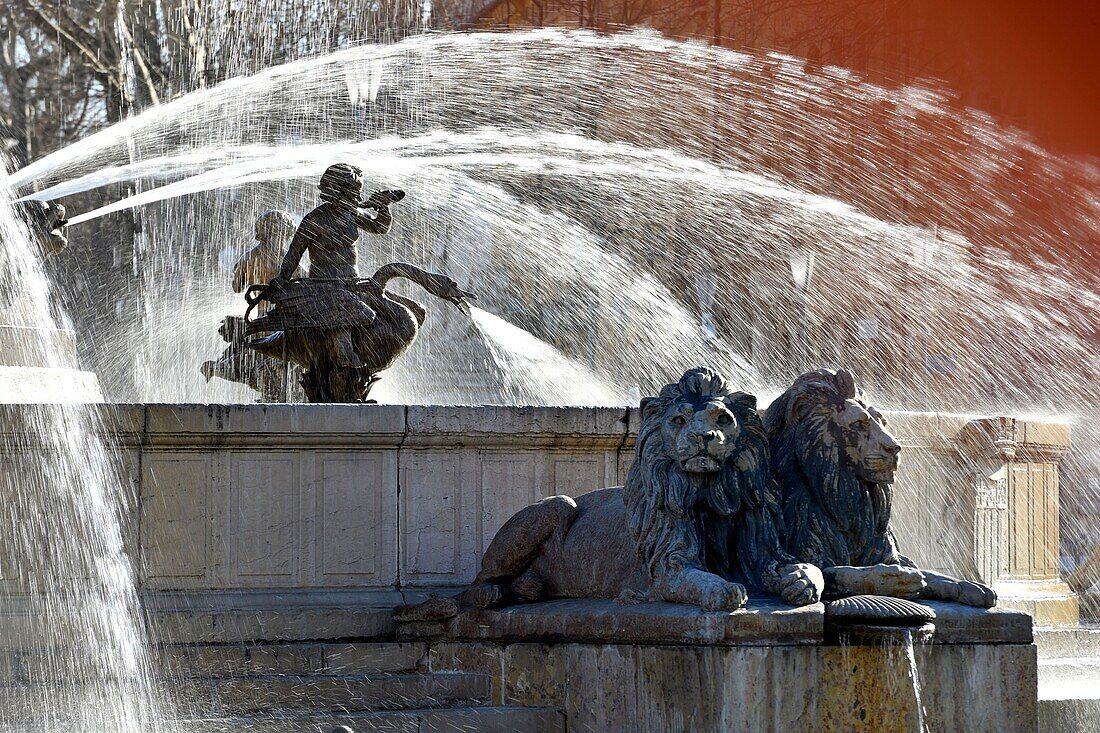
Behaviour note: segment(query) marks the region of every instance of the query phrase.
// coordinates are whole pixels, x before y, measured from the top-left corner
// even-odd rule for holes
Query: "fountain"
[[[571,495],[622,482],[639,428],[637,401],[696,364],[713,364],[741,389],[776,396],[808,364],[848,364],[884,404],[921,411],[884,410],[909,455],[893,497],[899,536],[943,598],[989,601],[988,589],[1044,622],[1076,622],[1077,606],[1058,569],[1058,460],[1069,444],[1065,421],[1083,422],[1082,440],[1095,442],[1097,276],[1088,265],[1099,213],[1096,168],[1060,159],[927,89],[884,90],[840,69],[812,70],[789,56],[742,54],[642,33],[611,35],[543,30],[508,34],[430,34],[291,62],[189,94],[118,123],[18,170],[9,184],[32,198],[69,204],[74,242],[87,224],[140,209],[143,229],[130,254],[141,297],[136,316],[112,324],[116,303],[76,313],[77,348],[111,402],[123,482],[138,493],[126,504],[105,478],[87,490],[98,501],[85,557],[106,558],[85,575],[114,578],[110,599],[87,609],[126,608],[115,641],[132,655],[107,655],[99,677],[126,681],[116,710],[89,706],[87,716],[142,722],[161,716],[147,687],[133,594],[106,516],[116,510],[134,524],[139,585],[156,634],[213,708],[193,715],[322,714],[406,704],[426,729],[436,702],[471,728],[499,707],[502,719],[615,728],[618,702],[585,697],[631,681],[633,725],[774,728],[820,714],[813,689],[837,690],[851,657],[875,651],[823,644],[829,628],[821,605],[720,612],[556,606],[415,619],[395,630],[391,608],[453,594],[476,578],[476,560],[508,518],[551,491]],[[360,244],[359,260],[425,262],[479,288],[471,319],[430,305],[397,369],[370,394],[381,405],[259,405],[244,386],[200,379],[199,362],[223,348],[215,332],[226,317],[250,319],[224,285],[247,237],[241,227],[272,207],[303,214],[314,205],[310,186],[331,164],[347,162],[375,189],[409,191],[389,232]],[[934,642],[914,653],[912,639],[881,668],[889,700],[906,701],[914,725],[963,729],[989,714],[1024,728],[1035,718],[1031,621],[1007,610],[965,612],[931,600],[938,624]],[[100,461],[94,412],[39,426],[47,441],[80,440],[61,452]],[[86,211],[76,203],[115,184],[135,184],[133,194]],[[782,705],[758,695],[778,678],[803,683]],[[706,670],[707,690],[688,688],[674,668]],[[290,658],[263,644],[238,653],[237,643],[258,641],[292,645]],[[367,396],[359,380],[325,399]],[[973,711],[955,702],[981,694],[994,703]],[[30,328],[56,322],[37,306]],[[278,287],[251,295],[279,303]],[[379,298],[406,299],[382,283]]]

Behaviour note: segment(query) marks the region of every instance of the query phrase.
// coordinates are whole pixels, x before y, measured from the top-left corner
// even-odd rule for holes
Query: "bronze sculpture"
[[[440,598],[402,612],[407,620],[423,613],[439,614],[444,603],[485,608],[552,597],[615,598],[621,601],[671,601],[699,606],[704,610],[736,610],[746,603],[749,592],[778,595],[794,606],[818,601],[823,581],[816,567],[798,562],[779,547],[777,497],[769,484],[768,446],[753,396],[733,390],[721,376],[706,368],[695,368],[641,403],[642,420],[633,461],[625,486],[597,490],[575,498],[554,495],[520,511],[501,528],[486,551],[475,583],[454,601]]]
[[[268,334],[248,344],[262,354],[287,360],[303,368],[302,385],[310,402],[365,402],[379,372],[391,365],[414,341],[426,317],[426,311],[418,302],[385,290],[389,281],[403,277],[468,313],[467,300],[476,296],[459,288],[453,279],[400,262],[382,266],[368,279],[359,278],[356,246],[360,230],[384,235],[393,219],[388,207],[405,197],[401,190],[378,191],[362,202],[362,173],[357,167],[337,163],[326,170],[318,186],[322,203],[302,219],[276,277],[269,284],[252,286],[247,293],[246,334]],[[294,279],[295,270],[306,251],[310,256],[310,269],[307,278]],[[253,311],[266,301],[274,306],[253,318]]]
[[[980,607],[993,607],[997,594],[985,585],[919,569],[897,549],[890,523],[893,483],[901,447],[886,429],[884,416],[865,401],[850,372],[822,369],[804,374],[768,407],[765,420],[771,445],[773,475],[782,497],[785,549],[800,560],[819,566],[825,575],[827,596],[836,597],[859,594],[869,594],[949,600]]]
[[[230,315],[223,320],[218,333],[228,345],[218,359],[204,362],[200,368],[207,381],[214,377],[245,384],[259,393],[263,402],[285,402],[294,400],[297,382],[300,377],[297,368],[248,348],[243,317]],[[293,217],[285,211],[275,210],[262,213],[255,222],[255,245],[243,254],[235,263],[232,284],[234,292],[240,293],[250,287],[266,284],[277,275],[288,245],[295,232]],[[258,307],[264,313],[271,307],[270,303],[260,303]]]
[[[35,242],[39,248],[39,254],[43,257],[61,252],[67,245],[67,239],[65,229],[68,222],[65,207],[57,202],[34,199],[28,199],[18,203],[17,207],[29,227]]]

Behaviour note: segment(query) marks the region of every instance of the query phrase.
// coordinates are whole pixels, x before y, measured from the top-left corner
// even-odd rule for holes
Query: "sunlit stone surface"
[[[103,402],[103,397],[97,377],[94,373],[69,367],[47,366],[53,359],[52,354],[62,354],[62,363],[77,364],[74,337],[71,331],[41,328],[0,325],[0,403],[70,403]]]

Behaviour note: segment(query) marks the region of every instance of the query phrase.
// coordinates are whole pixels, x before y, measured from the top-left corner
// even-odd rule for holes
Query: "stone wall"
[[[138,405],[104,408],[122,451],[124,473],[133,490],[130,541],[141,558],[142,587],[168,605],[390,604],[468,582],[492,534],[518,509],[546,495],[579,493],[622,482],[632,457],[637,411],[614,408],[469,407],[352,405]],[[1064,425],[1004,418],[976,422],[965,416],[890,412],[889,426],[905,447],[895,493],[894,524],[902,550],[923,566],[997,583],[1003,595],[1059,598],[1059,613],[1070,614],[1057,572],[1057,458],[1069,443]]]

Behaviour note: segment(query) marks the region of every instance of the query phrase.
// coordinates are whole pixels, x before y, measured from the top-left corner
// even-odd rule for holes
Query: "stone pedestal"
[[[909,667],[904,651],[900,660],[878,648],[832,647],[824,645],[824,610],[821,603],[796,609],[760,598],[735,613],[705,613],[691,607],[664,603],[621,607],[610,601],[564,600],[465,614],[430,631],[426,639],[432,672],[463,671],[490,675],[495,704],[558,708],[564,712],[569,731],[753,731],[800,732],[903,731],[905,721],[914,722],[918,708],[911,683],[898,690],[896,662]],[[930,731],[1005,731],[1036,732],[1036,656],[1029,617],[1019,612],[975,609],[937,602],[938,638],[915,654],[925,723]],[[406,637],[429,629],[403,629]],[[876,707],[866,704],[877,694]]]
[[[827,646],[823,651],[823,688],[821,692],[823,725],[824,730],[857,732],[890,731],[897,733],[925,733],[923,706],[905,646]]]

